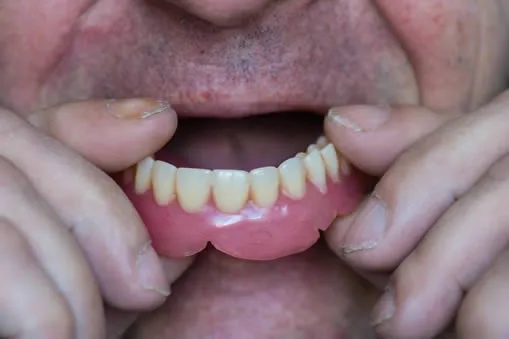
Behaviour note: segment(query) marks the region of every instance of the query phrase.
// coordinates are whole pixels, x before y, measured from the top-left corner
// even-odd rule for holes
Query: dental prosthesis
[[[305,251],[318,241],[321,231],[326,230],[337,216],[349,214],[362,199],[366,182],[361,174],[348,163],[325,137],[320,137],[316,143],[309,146],[305,153],[300,153],[275,167],[254,168],[251,172],[236,170],[217,170],[177,167],[170,163],[172,159],[165,159],[164,155],[144,159],[136,167],[124,173],[122,186],[144,221],[156,250],[162,255],[170,257],[184,257],[191,256],[201,251],[210,243],[217,249],[236,258],[252,260],[271,260]]]

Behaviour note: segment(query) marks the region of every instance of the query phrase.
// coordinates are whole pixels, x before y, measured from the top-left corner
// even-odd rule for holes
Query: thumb
[[[176,129],[177,123],[177,117],[175,112],[168,103],[151,99],[127,99],[125,100],[102,100],[75,102],[61,105],[33,113],[28,116],[28,121],[34,126],[68,146],[105,171],[114,172],[122,170],[138,162],[148,155],[152,154],[164,146],[172,136]]]
[[[402,106],[382,108],[371,106],[348,106],[334,108],[330,110],[325,122],[324,130],[327,137],[349,161],[361,170],[371,175],[380,176],[388,169],[398,156],[419,139],[435,130],[451,118],[451,115],[438,114],[423,107],[411,106]]]

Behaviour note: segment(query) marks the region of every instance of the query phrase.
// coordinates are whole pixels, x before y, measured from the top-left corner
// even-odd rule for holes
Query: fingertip
[[[380,106],[380,107],[361,105],[355,105],[357,106],[335,107],[330,109],[325,122],[333,128],[343,128],[350,132],[359,133],[373,131],[382,127],[390,118],[390,106]]]
[[[341,107],[331,109],[324,125],[325,134],[346,158],[358,168],[371,175],[381,175],[390,167],[397,157],[423,136],[430,133],[449,118],[444,115],[440,115],[425,108],[412,106],[383,106],[379,107],[359,105],[355,106]]]
[[[177,127],[177,114],[167,102],[151,99],[144,98],[140,99],[110,100],[100,100],[77,102],[63,105],[36,113],[30,116],[29,121],[42,131],[59,140],[79,153],[97,166],[106,171],[111,172],[122,170],[136,163],[145,157],[153,154],[165,145],[173,135]]]
[[[357,106],[338,107],[332,108],[329,112],[324,124],[325,135],[347,159],[351,162],[358,168],[371,175],[380,175],[387,167],[387,151],[383,149],[387,143],[383,135],[386,125],[391,118],[391,113],[388,107],[384,108],[357,105]]]
[[[171,294],[170,287],[163,269],[162,263],[154,248],[153,248],[149,242],[140,252],[136,260],[136,269],[138,273],[138,280],[141,287],[144,290],[156,293],[164,299]]]

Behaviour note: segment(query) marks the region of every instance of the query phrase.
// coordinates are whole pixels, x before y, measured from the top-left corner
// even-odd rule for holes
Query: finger
[[[27,240],[35,256],[46,273],[52,280],[62,295],[67,301],[70,309],[74,315],[74,321],[76,325],[77,338],[99,338],[104,332],[105,327],[102,309],[102,300],[93,275],[72,234],[66,229],[50,207],[46,205],[40,196],[31,186],[27,179],[13,166],[8,161],[0,159],[0,215],[9,218]],[[15,260],[16,254],[7,254],[6,260]]]
[[[448,209],[419,245],[398,268],[393,278],[393,283],[397,300],[395,306],[396,312],[393,317],[382,325],[381,330],[386,334],[402,336],[417,333],[426,337],[434,335],[451,320],[463,296],[484,273],[508,243],[509,237],[509,211],[505,203],[509,200],[509,156],[493,167],[489,172],[476,186]]]
[[[492,164],[509,151],[506,132],[509,128],[509,95],[505,95],[505,102],[494,102],[477,112],[453,121],[425,138],[401,156],[382,178],[375,188],[374,192],[356,213],[350,224],[338,220],[328,234],[328,242],[333,250],[344,257],[347,262],[359,269],[382,271],[392,271],[415,246],[426,232],[449,206],[466,192]],[[335,232],[335,228],[345,228],[343,232]]]
[[[177,124],[176,114],[168,103],[149,99],[129,99],[117,101],[109,100],[85,101],[66,104],[33,113],[28,116],[28,120],[39,129],[70,147],[82,155],[91,162],[104,170],[111,172],[122,170],[136,163],[159,150],[167,143],[175,131]]]
[[[466,339],[489,338],[509,338],[509,315],[507,311],[507,306],[509,302],[509,251],[507,248],[481,280],[477,282],[469,292],[464,300],[458,313],[457,330],[459,337]]]
[[[0,112],[0,125],[4,132],[0,134],[0,154],[9,159],[28,176],[31,182],[50,204],[74,234],[92,267],[106,300],[116,307],[140,310],[154,307],[162,303],[169,293],[168,286],[158,256],[152,247],[146,230],[139,216],[128,199],[114,181],[95,167],[54,139],[46,136],[15,115]]]
[[[74,318],[67,302],[40,266],[29,245],[13,224],[5,219],[0,219],[0,291],[0,336],[11,338],[46,338],[65,339],[75,337]],[[96,331],[96,335],[100,335],[100,331]]]
[[[139,313],[121,311],[113,308],[107,308],[106,310],[107,328],[107,339],[120,339],[134,323],[137,320]],[[192,257],[191,257],[177,259],[169,258],[162,258],[163,267],[168,281],[176,281],[189,267],[195,259]]]
[[[326,135],[340,151],[350,161],[358,168],[371,175],[380,175],[384,173],[401,153],[424,136],[432,132],[449,120],[452,116],[436,113],[423,107],[405,106],[384,107],[358,106],[351,106],[347,107],[339,107],[331,109],[325,123],[324,129]]]

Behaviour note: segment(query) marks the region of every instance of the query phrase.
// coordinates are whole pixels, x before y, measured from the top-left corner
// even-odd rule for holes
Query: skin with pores
[[[505,94],[509,51],[509,3],[503,0],[316,0],[247,0],[240,2],[224,0],[95,1],[83,0],[4,0],[0,5],[0,247],[0,291],[0,336],[36,338],[41,332],[52,338],[92,338],[125,336],[131,338],[193,338],[209,336],[224,338],[373,338],[375,330],[388,337],[434,337],[445,331],[461,338],[502,338],[509,332],[504,307],[507,303],[507,252],[509,217],[502,202],[507,200],[507,136],[509,96]],[[264,262],[240,261],[211,248],[196,258],[157,257],[142,220],[117,184],[106,174],[121,172],[162,148],[178,129],[177,117],[231,118],[283,111],[313,110],[324,114],[334,106],[325,122],[324,134],[356,168],[380,179],[373,193],[350,216],[337,218],[316,246],[297,255]],[[295,152],[298,138],[289,127],[257,134],[248,128],[219,133],[199,125],[185,142],[184,153],[196,154],[194,163],[207,165],[207,147],[218,145],[231,166],[251,167],[237,158],[234,143],[241,143],[246,154],[268,148],[261,139]],[[161,104],[146,97],[169,101],[173,108],[155,115]]]

